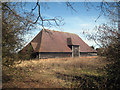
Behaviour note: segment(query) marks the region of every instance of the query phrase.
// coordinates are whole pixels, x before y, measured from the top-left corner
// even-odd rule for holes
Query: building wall
[[[65,52],[67,53],[59,52],[43,52],[45,53],[41,52],[43,53],[36,53],[36,56],[34,57],[42,59],[53,58],[61,58],[68,57],[72,57],[72,52]],[[83,52],[81,53],[80,51],[80,56],[94,56],[98,54],[95,53],[90,52],[92,53],[89,52]]]
[[[80,52],[80,56],[97,56],[97,53],[95,52]]]
[[[51,53],[47,52],[43,52],[45,53],[39,53],[39,56],[37,53],[37,58],[40,58],[38,57],[43,58],[54,58],[67,57],[72,57],[72,52],[65,52],[67,53],[59,52],[49,52]]]

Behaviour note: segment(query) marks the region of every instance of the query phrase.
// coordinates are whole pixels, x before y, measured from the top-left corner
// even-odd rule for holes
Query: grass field
[[[16,63],[14,66],[8,69],[7,67],[3,67],[3,88],[100,88],[98,89],[105,87],[104,85],[105,81],[105,72],[103,68],[106,64],[107,62],[102,58],[95,56],[91,56],[93,57],[89,57],[71,58],[56,58],[46,59],[34,60],[24,61],[19,64]]]

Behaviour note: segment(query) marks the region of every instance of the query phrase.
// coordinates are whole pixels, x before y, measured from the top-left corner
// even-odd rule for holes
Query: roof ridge
[[[41,37],[39,46],[39,50],[40,50],[42,42],[43,32],[44,29],[42,29],[41,32]]]
[[[42,31],[42,30],[30,41],[31,43]]]

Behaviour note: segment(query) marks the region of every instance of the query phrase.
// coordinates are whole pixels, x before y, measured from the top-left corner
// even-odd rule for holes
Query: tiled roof
[[[39,32],[38,35],[28,44],[31,44],[34,50],[34,52],[72,52],[72,50],[68,47],[67,42],[67,38],[71,38],[72,42],[72,45],[80,45],[80,52],[95,52],[97,51],[93,49],[86,44],[78,35],[70,33],[57,31],[49,30],[48,30],[44,29],[46,30],[41,30],[40,34]],[[28,46],[30,45],[28,45],[24,48],[22,49],[24,49]]]

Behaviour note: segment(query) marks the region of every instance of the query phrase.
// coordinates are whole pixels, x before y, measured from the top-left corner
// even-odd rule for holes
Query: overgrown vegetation
[[[120,35],[119,30],[120,30],[119,28],[114,26],[110,26],[106,24],[104,24],[102,25],[97,28],[96,29],[97,33],[88,35],[89,39],[91,39],[96,40],[94,41],[101,43],[99,44],[101,48],[99,50],[98,48],[99,54],[102,58],[104,55],[105,59],[106,60],[110,62],[111,63],[107,64],[107,66],[105,68],[105,69],[107,73],[107,80],[106,84],[107,88],[112,88],[110,89],[116,88],[120,88],[120,80],[119,82],[120,76],[120,68],[119,70],[120,66],[120,47],[119,49],[120,45]]]
[[[106,68],[107,74],[107,86],[110,88],[120,88],[120,51],[119,46],[120,48],[120,42],[117,41],[116,43],[112,42],[108,47],[106,52],[106,56],[107,58],[106,59],[111,63],[109,64],[108,64]]]
[[[37,22],[39,18],[41,22],[40,25],[44,26],[43,25],[43,21],[49,21],[48,19],[44,19],[41,17],[40,10],[40,4],[41,3],[37,2],[35,7],[31,10],[32,13],[24,12],[23,16],[17,13],[18,8],[16,9],[17,5],[20,6],[22,5],[19,3],[2,3],[2,10],[3,14],[2,21],[2,43],[3,71],[3,87],[5,88],[13,87],[11,88],[20,87],[18,88],[23,87],[21,88],[28,87],[64,87],[91,88],[99,88],[97,89],[109,88],[113,89],[114,88],[120,88],[120,57],[120,35],[119,31],[120,29],[119,24],[120,24],[116,18],[118,15],[118,20],[119,18],[119,11],[116,15],[113,11],[115,11],[114,8],[118,8],[120,11],[120,3],[115,3],[101,2],[101,5],[98,7],[105,16],[109,16],[109,18],[114,17],[111,22],[113,22],[112,25],[103,24],[103,25],[96,29],[97,31],[98,29],[97,35],[95,32],[95,35],[90,36],[90,38],[99,41],[102,49],[101,50],[99,54],[105,57],[105,59],[109,62],[106,67],[103,69],[105,65],[105,61],[101,59],[100,61],[94,59],[94,62],[90,61],[92,59],[87,60],[85,57],[85,59],[77,60],[68,59],[52,61],[47,60],[39,61],[36,60],[37,64],[33,63],[35,61],[26,61],[23,63],[27,62],[27,66],[19,66],[19,64],[16,68],[15,66],[10,66],[16,64],[12,63],[19,59],[16,58],[18,58],[16,54],[17,49],[21,48],[22,43],[21,42],[22,38],[18,36],[23,34],[29,30],[31,26]],[[39,11],[39,14],[35,22],[31,22],[35,20],[33,13],[32,15],[33,11],[37,6]],[[74,9],[69,2],[67,5],[73,9]],[[56,18],[52,19],[49,20],[54,20],[56,23]],[[32,63],[33,64],[28,64],[28,63]],[[86,61],[86,63],[84,62],[82,61]],[[105,69],[105,72],[103,72],[104,70]],[[30,17],[27,16],[32,16]],[[116,24],[117,21],[117,26]],[[23,64],[22,62],[21,65]]]
[[[109,61],[109,63],[105,68],[107,74],[106,87],[112,89],[116,88],[120,88],[120,59],[120,30],[120,2],[110,2],[112,3],[105,2],[105,3],[103,2],[101,6],[102,13],[106,15],[109,20],[108,23],[105,23],[95,28],[96,32],[96,33],[89,34],[86,36],[90,39],[94,40],[100,47],[100,49],[98,49],[98,53],[100,56],[104,56],[105,58],[105,60]]]
[[[16,9],[16,5],[13,3],[8,2],[10,3],[5,2],[7,3],[2,3],[2,59],[3,59],[2,61],[3,65],[7,66],[15,64],[14,63],[14,61],[18,59],[17,52],[24,44],[23,43],[24,40],[22,39],[24,38],[20,37],[28,31],[26,30],[28,25],[29,19],[24,18],[22,15],[20,16],[17,11],[18,10],[14,10]]]
[[[31,44],[30,43],[27,47],[26,51],[21,51],[23,50],[19,51],[18,55],[19,59],[24,60],[29,60],[35,58],[36,58],[34,54],[37,54],[35,53],[34,52],[33,48]]]
[[[103,68],[108,62],[105,61],[104,58],[96,57],[83,57],[79,58],[71,58],[45,59],[37,60],[23,61],[22,63],[14,65],[14,67],[10,68],[3,68],[7,76],[4,76],[3,74],[3,88],[82,88],[94,88],[103,89],[107,86],[105,86],[106,82],[106,73]]]
[[[96,41],[97,43],[98,41],[101,48],[99,49],[98,50],[98,55],[102,57],[105,57],[105,61],[106,59],[109,63],[105,68],[107,75],[106,87],[109,88],[113,89],[114,88],[120,88],[120,80],[119,82],[120,76],[120,68],[119,70],[120,66],[120,47],[119,49],[120,45],[120,37],[119,28],[117,28],[114,26],[115,27],[111,26],[107,25],[108,24],[104,24],[102,25],[97,28],[96,29],[97,33],[93,34],[89,34],[88,37],[90,39],[92,39]]]

